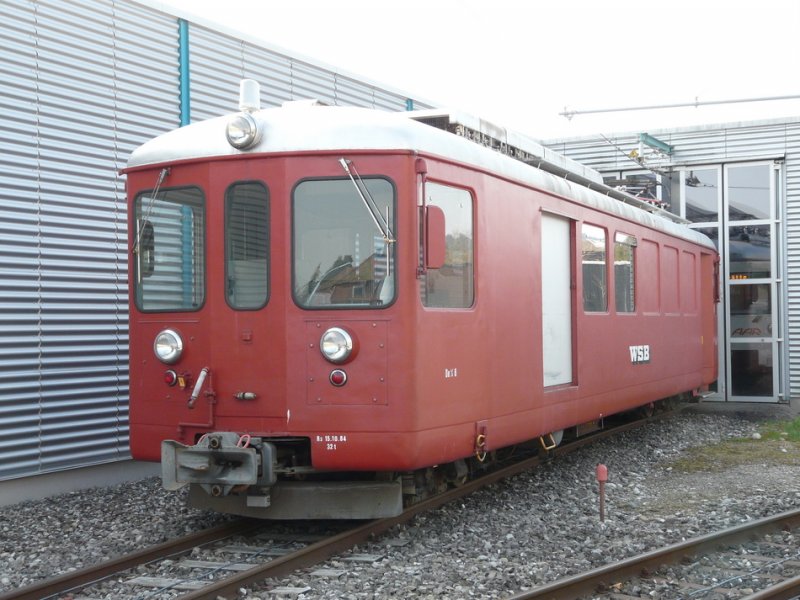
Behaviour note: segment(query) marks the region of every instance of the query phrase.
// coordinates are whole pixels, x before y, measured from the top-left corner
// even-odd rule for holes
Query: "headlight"
[[[320,349],[324,357],[331,362],[337,364],[342,363],[350,357],[353,350],[353,342],[352,338],[348,332],[341,328],[334,327],[327,330],[322,336],[320,342]]]
[[[232,117],[229,121],[226,128],[226,136],[230,144],[238,149],[245,149],[254,144],[257,140],[259,131],[256,121],[253,116],[248,113],[241,113]]]
[[[166,364],[173,364],[179,360],[181,356],[183,348],[183,343],[179,334],[172,329],[167,329],[160,332],[156,337],[154,343],[154,353],[160,361]]]

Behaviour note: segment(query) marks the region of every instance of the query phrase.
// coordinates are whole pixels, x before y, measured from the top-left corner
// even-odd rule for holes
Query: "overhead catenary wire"
[[[783,96],[775,96],[748,98],[700,101],[698,96],[693,102],[688,102],[654,105],[649,105],[578,110],[571,110],[566,107],[559,115],[571,120],[576,115],[594,114],[665,109],[678,108],[694,107],[742,103],[750,103],[771,101],[794,100],[800,99],[800,95],[785,95]]]

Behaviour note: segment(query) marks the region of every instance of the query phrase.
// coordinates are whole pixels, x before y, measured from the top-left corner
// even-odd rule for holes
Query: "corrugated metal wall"
[[[128,457],[127,248],[124,180],[116,175],[133,149],[147,139],[180,125],[179,48],[178,18],[128,0],[0,0],[0,373],[0,480]],[[193,121],[236,110],[239,80],[244,74],[262,82],[266,105],[289,99],[314,96],[332,104],[352,104],[396,110],[405,108],[405,97],[198,26],[190,25],[191,100]]]
[[[785,155],[800,126],[800,121],[790,120],[775,122],[732,124],[650,132],[655,137],[667,144],[675,146],[675,154],[648,163],[652,166],[664,166],[670,164],[720,164],[728,162],[770,159]],[[547,141],[543,143],[549,148],[566,155],[600,171],[637,170],[637,163],[627,155],[632,150],[638,148],[638,134],[631,133],[601,137],[589,136],[581,138]]]
[[[287,100],[316,99],[330,105],[358,106],[393,111],[405,111],[407,97],[319,66],[271,50],[198,25],[190,25],[191,121],[195,122],[229,113],[238,110],[238,88],[241,78],[252,78],[261,84],[262,106],[278,106]],[[416,102],[416,108],[430,108],[430,106]]]
[[[788,363],[791,399],[800,395],[800,123],[787,124],[784,141],[785,163],[784,171],[785,189],[784,216],[786,220],[785,237],[782,241],[785,247],[787,319],[786,317]]]
[[[650,131],[656,138],[675,147],[674,155],[653,161],[649,166],[686,165],[715,165],[745,161],[784,158],[783,176],[786,185],[782,191],[784,224],[779,236],[784,252],[785,276],[785,295],[781,300],[785,309],[786,367],[789,371],[789,396],[800,396],[800,119],[784,119],[769,122],[720,125],[668,131]],[[637,163],[628,157],[628,153],[638,147],[638,134],[603,137],[590,137],[544,142],[547,147],[603,172],[638,169]]]
[[[0,129],[2,133],[0,159],[0,479],[117,459],[128,456],[127,399],[127,247],[124,183],[116,174],[133,148],[146,138],[178,125],[175,19],[135,5],[107,0],[71,1],[0,1]]]

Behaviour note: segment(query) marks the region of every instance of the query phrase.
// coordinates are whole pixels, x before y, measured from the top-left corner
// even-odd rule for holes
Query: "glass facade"
[[[725,298],[725,329],[728,352],[726,362],[730,398],[744,400],[773,400],[782,392],[777,370],[773,366],[780,355],[783,342],[778,325],[778,289],[781,284],[777,248],[775,243],[778,211],[772,164],[767,163],[729,165],[722,168],[724,217],[720,225],[725,235],[723,253],[727,267]]]
[[[685,187],[684,203],[685,209],[685,218],[693,223],[704,223],[717,222],[719,215],[719,173],[717,168],[691,170],[683,174],[683,180]]]
[[[730,354],[730,373],[731,377],[730,394],[733,398],[739,397],[756,398],[771,398],[774,394],[773,349],[771,343],[743,343],[733,345]]]

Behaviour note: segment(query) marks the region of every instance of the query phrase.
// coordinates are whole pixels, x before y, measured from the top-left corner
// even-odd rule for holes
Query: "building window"
[[[645,171],[623,171],[621,172],[607,173],[603,178],[604,183],[611,187],[629,194],[643,201],[678,215],[679,209],[679,180],[672,174],[657,174]]]
[[[614,255],[615,299],[616,312],[621,313],[630,313],[635,312],[635,248],[638,242],[634,236],[618,232],[615,236]]]
[[[593,225],[583,224],[582,229],[582,257],[583,295],[584,311],[589,312],[606,312],[608,307],[607,301],[606,248],[606,233],[604,229]]]
[[[263,184],[255,182],[245,182],[232,185],[227,191],[225,201],[225,246],[226,266],[225,281],[227,302],[232,307],[238,309],[258,309],[266,304],[268,295],[268,201],[267,190]]]
[[[709,223],[716,222],[719,217],[719,171],[715,168],[695,169],[682,173],[685,185],[685,218],[693,223]]]
[[[474,298],[473,263],[473,202],[471,194],[465,190],[433,183],[426,183],[426,204],[440,207],[444,213],[446,241],[445,264],[439,269],[427,269],[424,284],[421,288],[422,301],[425,307],[450,308],[468,308],[472,306]]]
[[[732,166],[727,169],[728,181],[728,213],[730,221],[761,220],[771,219],[770,168],[768,164],[747,166]]]

